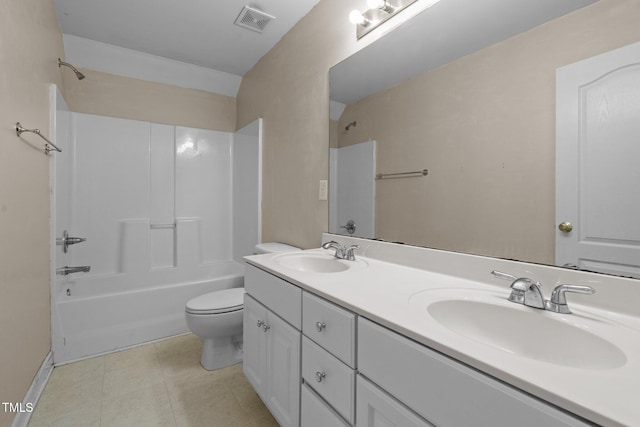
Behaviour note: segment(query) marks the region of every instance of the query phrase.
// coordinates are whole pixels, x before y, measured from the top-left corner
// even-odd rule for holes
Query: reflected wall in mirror
[[[428,169],[428,177],[375,180],[374,234],[370,237],[435,248],[547,264],[555,264],[555,242],[558,231],[555,217],[556,69],[639,41],[640,2],[636,0],[489,0],[442,0],[330,70],[332,116],[330,145],[333,149],[375,140],[375,173],[390,173]],[[336,221],[340,208],[332,197],[330,201],[330,231],[345,234]],[[332,189],[344,185],[343,179],[330,185]]]

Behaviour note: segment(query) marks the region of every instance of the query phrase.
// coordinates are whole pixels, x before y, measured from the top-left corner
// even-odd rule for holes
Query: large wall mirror
[[[558,228],[556,212],[556,70],[639,41],[637,26],[640,12],[638,4],[608,0],[441,0],[331,69],[330,212],[330,232],[448,250],[546,264],[557,265],[556,240],[567,237]],[[640,270],[618,271],[575,263],[576,267],[640,278]],[[640,258],[637,241],[634,257]]]

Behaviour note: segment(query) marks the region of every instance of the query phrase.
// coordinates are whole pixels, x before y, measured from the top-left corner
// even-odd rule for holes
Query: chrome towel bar
[[[424,169],[420,171],[405,172],[395,173],[390,173],[386,174],[378,173],[375,178],[379,180],[379,179],[392,178],[405,178],[425,176],[428,175],[428,169]]]
[[[39,136],[46,141],[45,145],[44,150],[47,155],[52,151],[62,152],[63,151],[43,135],[39,129],[27,129],[22,126],[20,122],[16,122],[16,133],[19,138],[23,132],[29,132],[34,133]]]

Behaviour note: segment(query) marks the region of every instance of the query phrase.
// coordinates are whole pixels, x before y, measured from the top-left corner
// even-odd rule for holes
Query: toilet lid
[[[232,288],[209,293],[193,298],[186,303],[186,311],[196,314],[208,314],[223,313],[238,310],[242,308],[243,302],[244,288]]]

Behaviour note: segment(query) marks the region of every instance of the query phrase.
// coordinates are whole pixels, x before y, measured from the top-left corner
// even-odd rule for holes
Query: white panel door
[[[556,196],[556,261],[558,265],[574,265],[582,269],[640,278],[640,42],[561,68],[557,70]]]

